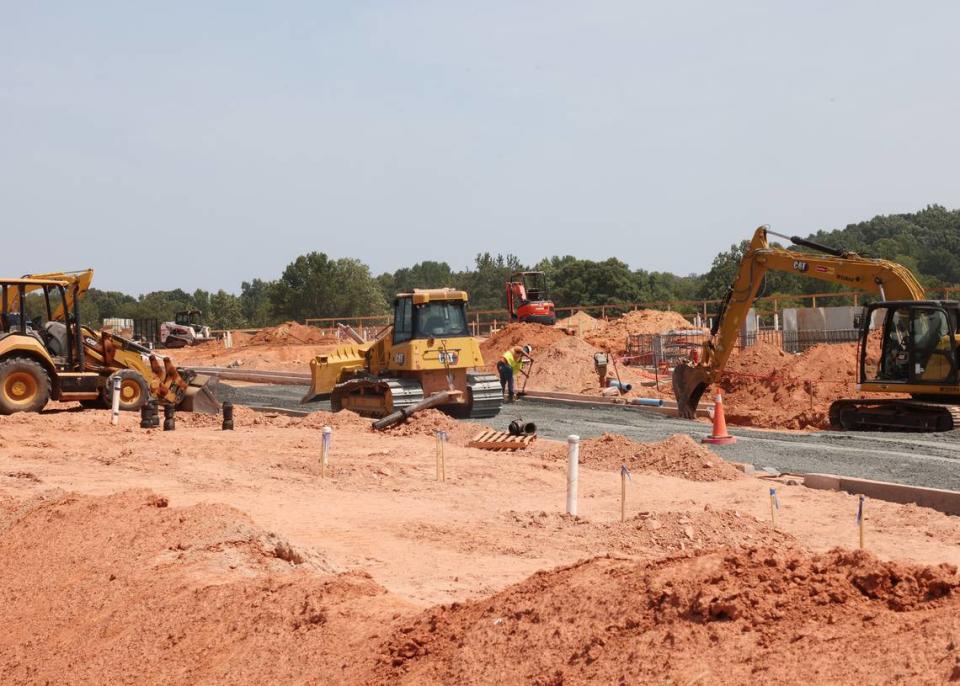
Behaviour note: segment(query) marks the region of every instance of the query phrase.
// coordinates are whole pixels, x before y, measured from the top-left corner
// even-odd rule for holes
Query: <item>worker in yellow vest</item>
[[[505,395],[506,402],[511,403],[515,401],[515,376],[522,372],[524,359],[528,359],[533,360],[530,356],[532,349],[528,344],[523,346],[515,346],[504,352],[497,364],[497,368],[499,375],[502,391]]]

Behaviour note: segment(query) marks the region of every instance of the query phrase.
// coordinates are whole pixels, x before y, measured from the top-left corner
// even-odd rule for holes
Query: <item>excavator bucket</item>
[[[216,378],[211,376],[198,374],[191,379],[183,397],[177,409],[181,411],[217,415],[220,410],[220,404],[215,393]]]
[[[695,418],[698,404],[710,381],[708,372],[703,368],[694,365],[686,359],[676,365],[673,373],[672,382],[674,395],[677,403],[679,416],[683,418],[691,419]]]

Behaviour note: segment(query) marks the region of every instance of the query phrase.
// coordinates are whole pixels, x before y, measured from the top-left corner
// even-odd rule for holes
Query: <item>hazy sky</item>
[[[98,287],[135,293],[172,287],[238,290],[242,279],[276,277],[294,256],[312,250],[364,259],[375,274],[431,258],[463,269],[478,251],[515,252],[526,262],[557,253],[600,259],[614,254],[634,267],[687,273],[706,271],[713,256],[766,222],[785,233],[834,228],[881,213],[917,210],[930,203],[960,207],[960,3],[954,2],[495,2],[348,2],[256,3],[0,2],[0,264],[3,275],[94,266]]]

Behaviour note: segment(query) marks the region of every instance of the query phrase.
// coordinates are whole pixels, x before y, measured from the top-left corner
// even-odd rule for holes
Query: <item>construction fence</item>
[[[640,303],[618,303],[556,307],[557,319],[561,320],[581,311],[603,320],[620,317],[627,312],[642,309],[671,310],[686,316],[693,324],[709,327],[716,316],[721,300],[685,300],[681,301],[659,301]],[[811,294],[784,296],[769,296],[756,299],[754,307],[760,317],[770,319],[780,316],[785,310],[792,309],[848,306],[859,307],[865,294],[858,292],[825,292]],[[377,332],[391,323],[393,315],[388,314],[348,317],[309,318],[303,323],[329,331],[330,335],[335,335],[339,324],[349,325],[366,337],[374,336]],[[479,337],[487,336],[510,323],[510,315],[506,309],[470,311],[470,325],[472,334]],[[960,287],[933,289],[927,294],[931,298],[960,298]]]

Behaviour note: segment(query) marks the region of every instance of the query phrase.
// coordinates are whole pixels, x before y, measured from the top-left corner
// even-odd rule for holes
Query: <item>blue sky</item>
[[[0,208],[3,275],[94,266],[97,286],[135,293],[170,287],[238,290],[242,279],[276,277],[296,255],[312,250],[362,258],[376,274],[432,258],[463,269],[478,251],[514,252],[527,262],[558,253],[599,259],[613,254],[635,267],[686,273],[706,271],[713,256],[766,222],[787,234],[834,228],[882,213],[917,210],[930,203],[960,207],[960,75],[960,4],[948,2],[573,2],[17,3],[0,0]]]

